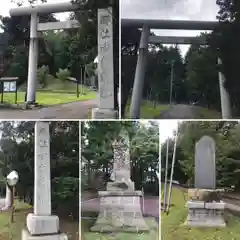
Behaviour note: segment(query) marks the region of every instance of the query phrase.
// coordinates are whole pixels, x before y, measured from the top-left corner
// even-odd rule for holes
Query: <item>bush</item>
[[[65,215],[71,216],[75,219],[78,219],[79,205],[79,179],[74,177],[57,177],[53,179],[52,192],[52,208],[58,212],[60,212]]]
[[[47,81],[49,73],[49,67],[44,65],[40,67],[37,72],[37,79],[40,85],[41,84],[44,88],[47,84]]]
[[[66,81],[69,76],[70,78],[70,71],[67,69],[59,69],[59,70],[56,74],[58,78],[59,79],[63,82],[65,82]]]

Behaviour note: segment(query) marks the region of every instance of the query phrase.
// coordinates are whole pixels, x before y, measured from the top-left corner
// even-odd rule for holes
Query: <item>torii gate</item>
[[[124,27],[129,27],[142,28],[141,39],[140,39],[138,59],[135,74],[134,83],[131,102],[130,113],[131,118],[135,119],[140,118],[140,105],[142,97],[144,83],[144,79],[146,70],[148,49],[148,44],[151,43],[174,44],[199,44],[203,45],[206,44],[206,39],[203,37],[184,37],[154,36],[150,36],[150,29],[164,29],[187,30],[214,30],[219,23],[216,21],[199,21],[177,20],[158,20],[136,19],[128,19],[124,18],[126,19],[121,19],[121,25]],[[232,118],[230,99],[229,93],[227,91],[225,87],[225,83],[226,79],[222,72],[219,72],[219,83],[221,103],[221,110],[223,119],[228,119]],[[218,57],[217,63],[222,65],[222,60]]]
[[[39,15],[49,13],[54,13],[67,12],[81,10],[81,5],[68,2],[65,3],[45,4],[27,7],[21,7],[10,9],[10,16],[20,16],[31,15],[30,30],[29,60],[28,67],[28,73],[27,96],[26,104],[28,105],[35,104],[37,71],[38,55],[39,50],[38,45],[39,32],[51,30],[78,28],[80,24],[75,20],[69,20],[61,22],[55,22],[39,23]],[[98,9],[98,54],[99,58],[98,71],[99,99],[99,108],[92,109],[92,118],[117,118],[117,113],[114,108],[114,89],[113,56],[113,40],[112,17],[112,8],[110,7],[106,9]],[[83,6],[88,1],[84,1]]]

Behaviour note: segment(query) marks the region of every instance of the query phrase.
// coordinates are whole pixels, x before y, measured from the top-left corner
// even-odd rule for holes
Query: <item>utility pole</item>
[[[172,189],[172,185],[174,170],[176,155],[177,142],[178,136],[178,127],[177,129],[175,139],[174,148],[172,160],[171,172],[169,186],[168,195],[166,208],[165,210],[168,215],[170,205],[171,195]]]
[[[166,208],[167,204],[167,184],[168,178],[167,180],[168,172],[168,160],[169,144],[169,136],[167,139],[166,154],[165,169],[165,174],[164,189],[164,199],[163,210],[165,213],[167,206]]]
[[[171,72],[170,87],[170,107],[172,107],[172,93],[173,85],[174,71],[174,62],[172,59],[171,68]]]

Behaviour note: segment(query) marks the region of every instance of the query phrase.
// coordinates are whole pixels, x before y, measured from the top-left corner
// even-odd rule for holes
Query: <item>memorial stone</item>
[[[112,12],[112,8],[105,9],[99,9],[98,12],[98,71],[97,69],[98,77],[98,92],[99,92],[98,96],[99,108],[93,109],[92,116],[96,119],[111,118],[115,119],[117,114],[114,108],[114,88],[113,53],[113,31]]]
[[[214,140],[210,137],[206,136],[204,136],[196,143],[195,152],[195,188],[206,189],[215,189],[216,187],[216,173],[215,164],[216,166],[215,159],[215,144]]]
[[[141,211],[140,198],[142,195],[142,191],[135,191],[134,186],[134,182],[131,181],[130,176],[130,154],[129,137],[126,131],[122,131],[117,139],[112,142],[113,151],[114,155],[113,171],[111,175],[112,182],[107,182],[107,191],[99,191],[100,201],[100,210],[99,215],[95,224],[91,229],[91,231],[104,232],[112,232],[116,231],[131,232],[135,232],[148,231],[149,228],[145,222]]]
[[[35,122],[35,132],[34,169],[34,214],[30,213],[27,217],[27,231],[25,228],[22,232],[22,240],[40,240],[47,239],[51,240],[55,239],[62,240],[67,240],[67,235],[59,233],[59,217],[51,214],[51,187],[50,164],[50,144],[49,123],[45,122]]]
[[[188,215],[185,224],[190,226],[201,227],[225,227],[224,214],[225,203],[219,198],[218,190],[216,190],[216,172],[215,165],[216,167],[215,158],[215,143],[212,138],[207,136],[203,136],[196,144],[195,151],[195,189],[189,189],[188,192],[189,201],[187,203],[188,211]]]

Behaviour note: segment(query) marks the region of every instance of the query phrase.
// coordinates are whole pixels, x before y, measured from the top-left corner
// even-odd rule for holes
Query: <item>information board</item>
[[[17,89],[16,82],[17,81],[7,81],[9,82],[4,82],[4,84],[3,91],[6,92],[16,92],[16,87]]]

